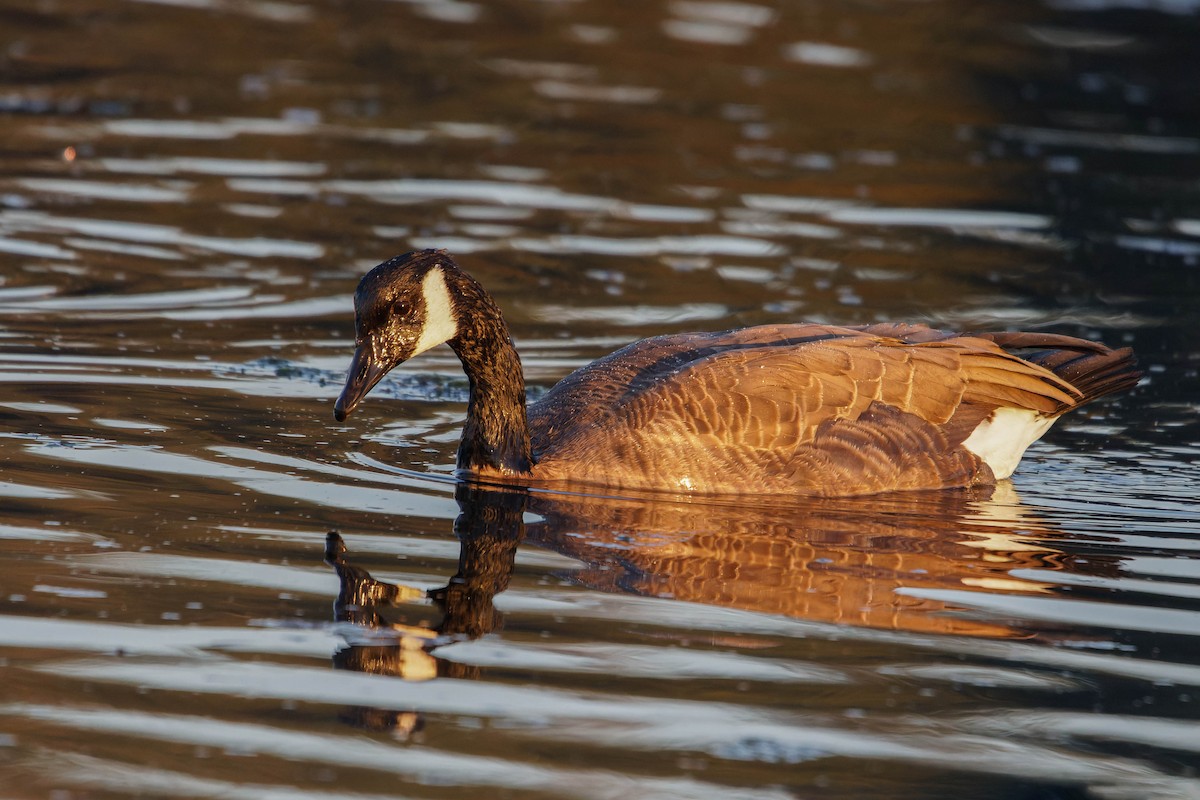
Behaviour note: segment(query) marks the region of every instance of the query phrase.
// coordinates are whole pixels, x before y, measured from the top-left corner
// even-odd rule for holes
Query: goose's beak
[[[335,403],[334,410],[335,419],[341,423],[354,410],[369,392],[390,369],[390,365],[381,364],[373,360],[371,347],[365,344],[356,349],[348,372],[343,390]]]

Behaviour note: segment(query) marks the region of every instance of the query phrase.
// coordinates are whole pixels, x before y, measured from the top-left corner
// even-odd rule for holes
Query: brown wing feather
[[[1060,409],[1061,413],[1110,394],[1130,389],[1138,383],[1143,373],[1136,368],[1136,358],[1130,348],[1112,349],[1100,343],[1056,334],[1021,332],[979,334],[1020,358],[1052,372],[1075,389],[1078,396],[1067,406]]]
[[[1047,395],[1060,403],[1049,413],[1061,414],[1104,396],[1133,388],[1142,376],[1131,348],[1113,349],[1101,343],[1059,334],[1036,332],[991,332],[966,335],[905,323],[885,323],[857,328],[863,332],[879,336],[892,337],[912,344],[970,338],[986,340],[998,346],[1005,354],[1053,373],[1068,397]],[[1036,371],[1037,380],[1044,380],[1044,374]],[[1045,402],[1035,401],[1039,407],[1045,406]]]
[[[547,480],[568,480],[619,486],[714,491],[792,491],[840,494],[991,482],[988,467],[958,445],[998,406],[1027,409],[1052,416],[1078,404],[1086,395],[1056,371],[1007,353],[1003,335],[965,336],[912,325],[881,325],[858,329],[819,325],[780,325],[717,333],[658,337],[635,343],[570,375],[530,409],[531,430],[539,474]],[[1113,385],[1114,362],[1111,358],[1089,372],[1103,386]]]

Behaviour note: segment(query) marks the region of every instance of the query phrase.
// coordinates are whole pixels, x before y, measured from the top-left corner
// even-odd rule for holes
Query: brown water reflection
[[[1016,500],[1011,488],[893,495],[861,501],[819,500],[797,505],[771,502],[753,507],[520,492],[461,485],[455,490],[460,513],[453,526],[460,543],[457,572],[440,588],[427,590],[380,581],[355,564],[342,537],[334,531],[328,535],[325,557],[340,579],[334,620],[354,624],[351,640],[366,640],[339,651],[333,662],[339,668],[424,681],[437,677],[478,677],[478,667],[435,657],[440,646],[490,634],[504,624],[493,600],[509,586],[518,547],[526,541],[577,559],[582,566],[570,572],[572,581],[609,593],[628,593],[803,619],[908,632],[1008,638],[1033,636],[1031,630],[964,615],[962,609],[904,592],[908,589],[952,589],[1004,593],[1055,593],[1053,584],[1015,578],[1013,570],[1064,571],[1096,577],[1117,575],[1117,561],[1089,558],[1085,564],[1053,546],[1059,536]],[[384,608],[406,606],[408,617],[424,618],[423,598],[431,599],[442,619],[434,624],[389,621]],[[408,713],[359,711],[356,720],[373,728],[386,718],[414,722]]]

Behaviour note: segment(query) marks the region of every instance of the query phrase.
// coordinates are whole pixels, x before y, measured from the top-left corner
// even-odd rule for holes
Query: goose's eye
[[[410,304],[404,300],[397,300],[392,304],[391,312],[393,316],[401,319],[408,318],[411,314],[412,309]]]

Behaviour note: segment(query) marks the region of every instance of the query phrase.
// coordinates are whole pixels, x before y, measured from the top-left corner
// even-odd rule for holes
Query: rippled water
[[[240,797],[1200,798],[1200,352],[1193,333],[1200,318],[1200,126],[1191,67],[1200,36],[1195,2],[844,3],[371,1],[117,2],[0,3],[0,723],[0,795],[13,798]],[[951,327],[1036,327],[1134,346],[1148,374],[1137,391],[1074,414],[1031,450],[1014,482],[991,492],[812,502],[514,496],[462,489],[449,478],[467,384],[449,350],[436,350],[390,376],[346,425],[331,418],[353,336],[349,294],[365,268],[413,247],[447,247],[494,292],[512,326],[535,395],[575,367],[646,334],[804,319],[840,323],[909,319]]]

